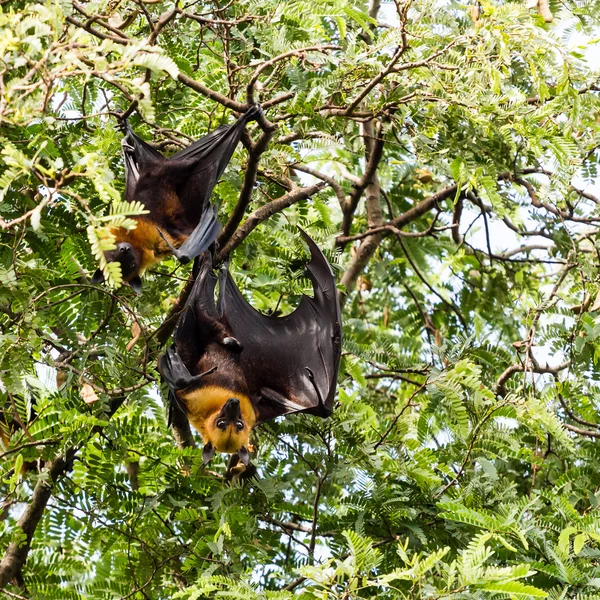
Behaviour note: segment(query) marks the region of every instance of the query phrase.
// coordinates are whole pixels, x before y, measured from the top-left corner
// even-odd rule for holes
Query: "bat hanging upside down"
[[[189,262],[212,244],[221,229],[214,209],[209,201],[213,189],[226,167],[242,135],[246,123],[260,117],[263,113],[259,105],[251,106],[232,126],[223,125],[168,159],[137,136],[126,123],[127,132],[123,142],[126,181],[125,200],[142,202],[149,213],[135,218],[137,225],[135,229],[116,228],[112,230],[116,245],[115,249],[105,252],[107,262],[120,262],[123,281],[139,294],[142,286],[140,275],[149,267],[173,253],[182,263]],[[91,279],[93,284],[101,283],[105,277],[99,268]]]
[[[219,297],[215,305],[215,288],[217,281],[210,253],[205,253],[200,262],[198,274],[187,306],[174,335],[174,343],[160,360],[159,369],[170,389],[169,396],[172,410],[182,409],[204,440],[203,459],[206,464],[217,451],[233,454],[230,466],[237,463],[236,457],[247,466],[249,461],[248,444],[252,427],[278,416],[301,411],[327,418],[332,413],[341,353],[342,333],[339,301],[333,273],[325,257],[311,238],[301,230],[302,235],[310,250],[311,260],[307,267],[314,291],[314,297],[303,296],[295,311],[283,317],[267,316],[256,311],[243,297],[224,265],[219,276]]]

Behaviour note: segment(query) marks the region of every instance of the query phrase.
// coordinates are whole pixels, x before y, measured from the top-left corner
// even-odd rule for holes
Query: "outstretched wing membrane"
[[[307,267],[314,291],[314,297],[304,296],[295,311],[283,317],[267,316],[256,311],[244,298],[227,271],[222,279],[218,305],[215,310],[214,295],[216,278],[208,267],[207,258],[202,264],[190,301],[195,312],[200,311],[213,316],[218,315],[243,347],[240,358],[259,423],[281,415],[297,412],[305,412],[325,417],[332,412],[341,355],[342,336],[340,306],[333,273],[324,255],[309,236],[300,230],[310,250],[311,260]]]

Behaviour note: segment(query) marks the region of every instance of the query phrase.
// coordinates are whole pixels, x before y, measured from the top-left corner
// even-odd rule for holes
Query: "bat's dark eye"
[[[242,430],[244,427],[244,423],[242,421],[238,420],[235,424],[237,429],[240,430]]]
[[[224,419],[219,419],[216,424],[218,428],[225,430],[224,429],[226,428],[226,420]]]

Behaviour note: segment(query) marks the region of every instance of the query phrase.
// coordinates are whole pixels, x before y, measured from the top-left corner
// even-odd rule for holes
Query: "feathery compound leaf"
[[[534,598],[544,598],[548,596],[548,593],[533,586],[524,584],[517,581],[510,581],[508,582],[493,582],[485,584],[482,589],[489,591],[503,593],[508,595],[513,598],[521,598],[525,599]]]

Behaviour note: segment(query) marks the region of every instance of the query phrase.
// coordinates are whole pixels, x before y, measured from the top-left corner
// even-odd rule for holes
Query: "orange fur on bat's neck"
[[[160,235],[154,223],[141,217],[136,219],[137,225],[135,229],[130,230],[120,227],[111,229],[111,233],[115,236],[115,243],[125,242],[130,244],[141,252],[141,259],[138,274],[142,274],[146,269],[160,261],[171,253],[170,249]],[[178,239],[163,231],[163,233],[174,247],[179,247],[185,240],[184,238]]]
[[[178,394],[185,403],[189,420],[194,427],[199,431],[205,444],[210,442],[218,452],[235,453],[243,446],[247,446],[249,442],[249,435],[256,421],[256,413],[249,398],[245,395],[217,386],[205,386],[197,389],[187,394],[182,393]],[[227,401],[233,397],[237,398],[240,402],[241,414],[246,427],[241,431],[237,431],[232,423],[223,431],[216,427],[216,418]]]

